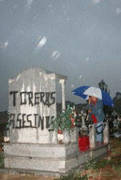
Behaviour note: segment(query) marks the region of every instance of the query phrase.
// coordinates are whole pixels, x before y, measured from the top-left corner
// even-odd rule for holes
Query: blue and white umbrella
[[[88,99],[89,96],[93,96],[103,101],[103,104],[109,106],[113,106],[113,104],[114,106],[113,101],[110,95],[108,95],[110,94],[106,92],[100,89],[100,88],[88,86],[81,86],[77,88],[72,91],[73,94],[81,97],[84,99]]]

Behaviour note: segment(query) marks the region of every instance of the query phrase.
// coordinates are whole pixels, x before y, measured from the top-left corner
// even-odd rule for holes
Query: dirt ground
[[[96,170],[95,168],[92,168],[86,171],[83,171],[84,174],[85,172],[88,176],[88,180],[121,180],[121,139],[118,139],[114,138],[110,140],[111,144],[111,152],[109,152],[107,156],[99,161],[97,164]]]
[[[86,170],[80,171],[80,173],[82,176],[86,174],[87,174],[88,180],[121,180],[121,139],[116,139],[112,138],[110,142],[111,142],[111,152],[107,153],[109,154],[97,164],[97,168],[96,169],[91,167],[90,169]],[[21,175],[0,174],[0,180],[54,180],[55,178],[53,177],[41,176],[25,175],[21,174]],[[73,178],[69,179],[67,180],[73,180]],[[81,180],[82,178],[80,177],[79,179]],[[104,163],[106,162],[107,164]],[[75,177],[74,179],[76,180]],[[82,179],[85,180],[87,179]]]
[[[53,180],[54,178],[53,177],[39,176],[25,175],[12,175],[8,174],[10,175],[6,174],[0,174],[0,180]]]

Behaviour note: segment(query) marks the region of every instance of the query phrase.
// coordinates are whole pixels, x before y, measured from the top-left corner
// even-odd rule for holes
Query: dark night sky
[[[105,80],[111,90],[111,95],[114,96],[116,91],[121,91],[121,0],[0,0],[0,86],[1,84],[0,93],[0,111],[7,109],[8,101],[8,79],[15,76],[20,72],[27,68],[39,66],[54,72],[67,75],[68,79],[66,89],[66,95],[67,99],[77,102],[80,102],[80,98],[75,97],[71,94],[71,90],[81,85],[88,85],[97,86],[98,82],[103,79]]]

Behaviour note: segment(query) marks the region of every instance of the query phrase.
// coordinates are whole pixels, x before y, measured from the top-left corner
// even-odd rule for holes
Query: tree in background
[[[99,88],[104,91],[110,94],[110,89],[109,89],[107,84],[106,84],[104,80],[101,80],[98,84]],[[104,105],[104,113],[108,115],[109,116],[111,116],[113,109],[114,108]]]
[[[113,110],[120,116],[121,116],[121,92],[117,92],[113,100],[114,104],[114,108],[108,107],[109,106],[104,106],[104,110],[105,114],[111,115]],[[109,93],[110,95],[110,89],[109,89],[107,84],[106,84],[104,80],[101,80],[98,84],[99,88],[104,91]]]
[[[98,84],[99,88],[104,91],[109,93],[110,95],[110,89],[109,89],[107,84],[106,84],[104,80],[101,80]]]
[[[113,100],[114,102],[114,109],[119,116],[121,116],[121,93],[119,92],[117,92]]]

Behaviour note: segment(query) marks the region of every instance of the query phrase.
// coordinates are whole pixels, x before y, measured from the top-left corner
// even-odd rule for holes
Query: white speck
[[[41,36],[39,37],[40,40],[39,40],[39,42],[37,43],[37,46],[39,48],[43,47],[46,43],[47,42],[47,38],[44,36],[41,38]],[[41,38],[41,39],[40,38]]]
[[[64,79],[60,79],[59,82],[60,84],[64,84],[65,80]]]
[[[55,79],[55,74],[53,75],[51,75],[50,79],[53,80]]]
[[[24,91],[25,90],[25,86],[23,82],[22,86],[21,91]]]
[[[42,72],[39,72],[40,76],[42,75]]]
[[[71,84],[71,88],[74,88],[74,84]]]
[[[4,42],[5,43],[1,42],[0,43],[0,48],[4,48],[3,49],[8,47],[8,41]]]
[[[27,0],[27,5],[26,3],[27,8],[31,8],[33,1],[34,0]]]
[[[116,8],[116,14],[119,15],[121,14],[121,8]]]
[[[59,51],[53,51],[51,57],[55,60],[59,58],[61,54]]]
[[[89,62],[90,58],[89,56],[87,57],[86,57],[85,61],[88,62]]]
[[[33,92],[36,92],[36,86],[33,82]]]
[[[80,75],[79,78],[82,79],[82,77],[84,76]]]
[[[8,46],[8,42],[7,40],[4,44],[4,47],[7,48]]]
[[[29,85],[26,87],[27,92],[28,90],[28,93],[31,89]]]
[[[15,80],[13,79],[9,79],[9,84],[13,83]]]
[[[47,81],[48,80],[48,76],[46,75],[44,75],[44,80]]]
[[[93,3],[96,4],[100,3],[102,1],[100,0],[92,0]]]
[[[19,79],[20,79],[21,75],[22,74],[19,74],[16,79],[17,82]]]

